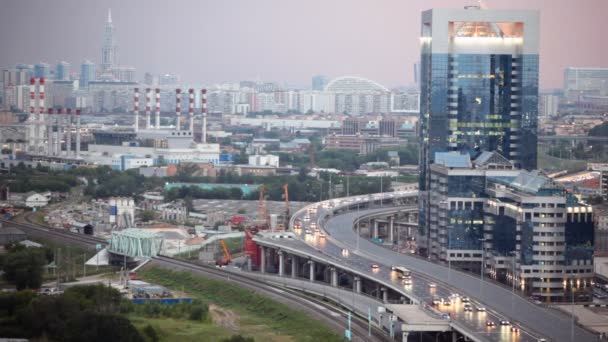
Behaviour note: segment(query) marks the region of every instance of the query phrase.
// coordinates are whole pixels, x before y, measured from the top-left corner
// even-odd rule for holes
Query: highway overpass
[[[537,341],[543,339],[554,341],[572,340],[587,341],[598,340],[597,336],[573,323],[570,316],[533,303],[500,284],[485,280],[415,256],[398,253],[360,237],[355,230],[358,220],[372,219],[377,216],[393,215],[397,212],[413,214],[417,212],[417,191],[359,196],[330,200],[308,206],[297,212],[291,219],[290,228],[293,234],[283,233],[261,233],[253,239],[261,248],[262,261],[260,267],[261,273],[273,273],[280,277],[307,278],[311,283],[320,282],[377,298],[387,309],[396,303],[411,304],[417,307],[418,318],[422,312],[429,321],[450,314],[448,321],[451,329],[471,340],[482,341]],[[433,298],[440,297],[444,299],[455,293],[470,297],[473,305],[487,308],[486,312],[465,312],[463,301],[456,299],[448,306],[441,305],[434,308],[432,304]],[[402,335],[403,340],[407,340],[409,332],[415,332],[411,316],[400,318],[398,309],[392,312],[397,319],[397,329]],[[405,285],[391,269],[392,264],[404,266],[413,272],[412,285]],[[499,326],[500,320],[508,320],[521,329],[514,333],[509,326]],[[487,321],[495,322],[496,327],[487,327]],[[371,269],[372,264],[378,264],[378,269]],[[319,228],[318,232],[313,231],[315,225]],[[417,325],[415,329],[424,329]]]

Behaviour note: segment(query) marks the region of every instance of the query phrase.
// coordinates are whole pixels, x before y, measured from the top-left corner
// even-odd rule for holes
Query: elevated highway
[[[396,303],[407,303],[415,305],[430,318],[441,317],[448,320],[450,328],[471,340],[482,341],[536,341],[541,340],[560,341],[569,340],[592,341],[599,339],[596,335],[575,324],[571,317],[557,311],[533,303],[503,286],[460,271],[414,256],[397,253],[360,237],[354,229],[360,220],[397,212],[417,212],[417,192],[413,191],[336,199],[313,204],[302,209],[291,218],[290,227],[294,234],[291,238],[284,234],[260,234],[253,240],[262,247],[263,262],[261,272],[274,272],[281,276],[287,276],[286,267],[291,269],[291,277],[309,276],[311,282],[324,281],[332,286],[349,288],[354,292],[364,292],[377,297],[389,307]],[[486,307],[486,312],[465,312],[463,301],[456,299],[448,306],[441,305],[433,309],[433,298],[446,298],[455,293],[470,297],[473,307]],[[413,277],[411,285],[405,285],[391,269],[392,265],[404,266],[412,271]],[[398,317],[404,342],[408,337],[408,317]],[[503,320],[507,320],[519,327],[519,332],[512,331],[510,327],[498,324]],[[495,323],[496,327],[487,327],[488,320]],[[372,269],[371,264],[378,264],[378,268]]]

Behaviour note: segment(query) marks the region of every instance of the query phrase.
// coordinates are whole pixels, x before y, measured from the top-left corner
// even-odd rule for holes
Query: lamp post
[[[511,275],[512,279],[512,287],[511,306],[511,312],[513,316],[515,314],[514,309],[514,301],[515,293],[514,295],[515,287],[515,280],[516,282],[515,269],[516,251],[512,251],[508,253],[513,256],[512,257],[512,271]]]
[[[485,249],[484,242],[488,240],[485,238],[479,238],[481,239],[477,239],[481,242],[482,252],[481,268],[480,287],[480,294],[483,294],[483,283],[484,279],[485,263]]]

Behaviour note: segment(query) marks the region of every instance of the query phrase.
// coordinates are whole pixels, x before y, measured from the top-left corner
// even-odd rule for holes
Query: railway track
[[[321,320],[331,328],[340,334],[346,329],[348,312],[336,308],[323,301],[303,296],[295,291],[263,283],[256,279],[243,274],[228,273],[212,266],[199,265],[165,256],[159,256],[151,259],[156,263],[171,269],[181,269],[204,275],[213,279],[232,282],[240,286],[251,290],[284,303],[290,306],[294,305],[300,308],[314,317]],[[351,328],[353,341],[391,341],[391,339],[382,331],[375,327],[372,328],[371,336],[368,336],[368,325],[367,321],[353,315]]]
[[[347,324],[347,312],[336,308],[323,301],[310,297],[305,296],[295,291],[263,283],[256,279],[243,274],[229,273],[215,267],[195,264],[165,256],[157,256],[151,260],[162,267],[185,270],[206,276],[212,279],[231,282],[239,286],[256,292],[292,307],[297,307],[312,316],[322,321],[333,330],[339,334],[343,334]],[[98,244],[107,245],[108,241],[96,237],[73,233],[65,230],[34,224],[26,215],[27,224],[4,219],[0,219],[5,226],[12,226],[18,228],[35,237],[42,237],[66,243],[71,243],[88,248],[93,248]],[[375,327],[371,328],[371,336],[368,336],[368,324],[366,320],[353,315],[351,327],[353,341],[392,341],[382,330]]]

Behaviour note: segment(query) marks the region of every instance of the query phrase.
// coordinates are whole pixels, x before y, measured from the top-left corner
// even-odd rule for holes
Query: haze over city
[[[365,0],[86,1],[68,0],[25,0],[0,2],[0,341],[179,341],[240,342],[284,341],[355,342],[487,342],[608,341],[608,46],[604,41],[608,0]]]
[[[419,12],[433,7],[458,8],[477,2],[470,0],[399,1],[395,0],[377,1],[319,0],[290,2],[275,0],[198,1],[194,0],[166,1],[92,1],[84,3],[77,0],[25,0],[3,2],[0,18],[0,39],[3,43],[0,66],[26,62],[33,64],[42,61],[53,64],[64,59],[76,66],[85,59],[98,61],[99,45],[108,8],[112,8],[121,64],[135,67],[140,78],[144,72],[178,74],[185,83],[237,81],[246,79],[279,82],[300,87],[308,86],[311,74],[325,74],[331,76],[356,75],[375,80],[389,87],[413,84],[413,64],[419,60]],[[510,1],[484,0],[484,6],[491,9],[541,9],[540,88],[560,88],[563,84],[563,68],[567,66],[608,66],[608,45],[600,43],[599,33],[604,31],[604,17],[608,10],[608,2],[601,0],[516,0]]]

